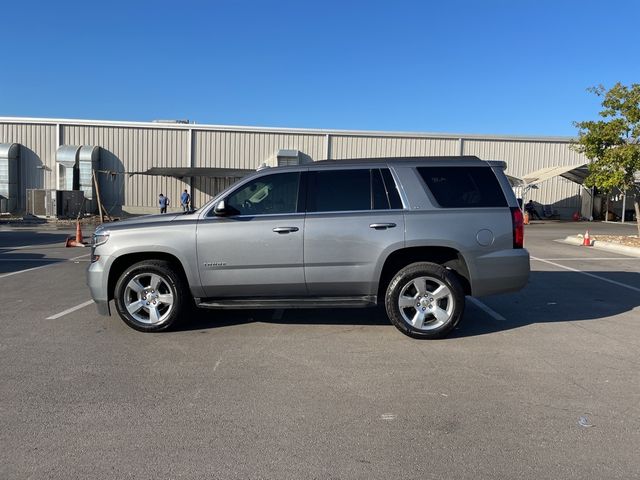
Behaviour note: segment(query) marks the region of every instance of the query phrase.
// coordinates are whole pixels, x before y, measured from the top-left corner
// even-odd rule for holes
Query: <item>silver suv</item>
[[[404,333],[415,338],[439,338],[451,331],[463,316],[466,295],[480,296],[519,290],[528,282],[529,254],[523,247],[523,218],[504,172],[505,163],[483,161],[475,157],[426,157],[323,161],[300,166],[269,168],[256,172],[224,191],[199,210],[177,215],[153,215],[98,227],[94,236],[87,282],[100,314],[110,314],[109,300],[113,299],[119,316],[131,327],[144,332],[162,331],[176,324],[192,306],[220,309],[361,307],[383,305],[391,322]]]

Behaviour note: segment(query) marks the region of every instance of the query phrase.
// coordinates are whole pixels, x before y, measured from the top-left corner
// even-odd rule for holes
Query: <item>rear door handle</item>
[[[378,230],[380,230],[397,227],[395,223],[373,223],[369,225],[369,227]]]
[[[273,227],[273,232],[281,234],[284,234],[298,231],[300,229],[297,227],[275,227],[274,229]]]

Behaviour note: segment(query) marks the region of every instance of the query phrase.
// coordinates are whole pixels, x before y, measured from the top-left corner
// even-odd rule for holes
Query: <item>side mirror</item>
[[[214,208],[214,211],[215,215],[220,216],[224,216],[228,214],[229,212],[226,205],[225,200],[220,200]]]

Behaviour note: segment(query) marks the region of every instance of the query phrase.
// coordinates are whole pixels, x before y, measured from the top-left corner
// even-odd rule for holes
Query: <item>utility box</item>
[[[65,190],[53,190],[29,189],[27,192],[27,212],[39,217],[46,218],[75,218],[85,213],[84,202],[85,204],[84,192],[77,190],[63,191]]]
[[[84,194],[81,190],[70,190],[64,191],[60,190],[54,191],[52,190],[50,195],[47,197],[51,200],[45,204],[48,216],[58,218],[75,218],[85,213],[84,204],[85,201]]]
[[[277,153],[277,166],[285,166],[298,165],[301,163],[300,158],[300,152],[297,150],[280,149]]]
[[[29,214],[40,217],[46,217],[45,201],[45,197],[47,190],[41,189],[26,189],[26,213]]]
[[[278,151],[265,161],[264,166],[290,166],[310,163],[314,160],[310,156],[298,150],[292,149],[279,149]]]

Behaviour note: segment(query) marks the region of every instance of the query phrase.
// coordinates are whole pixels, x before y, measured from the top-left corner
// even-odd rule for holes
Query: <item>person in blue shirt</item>
[[[185,212],[189,210],[190,198],[190,196],[187,190],[185,189],[183,193],[181,195],[181,204],[182,208]]]
[[[167,209],[167,205],[168,206],[170,202],[169,198],[160,193],[158,202],[160,209],[160,213],[162,214],[166,213]]]

